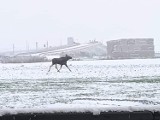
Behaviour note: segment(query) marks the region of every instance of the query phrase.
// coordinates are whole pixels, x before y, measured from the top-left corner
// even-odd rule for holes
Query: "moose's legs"
[[[62,66],[61,64],[59,71],[57,68],[57,72],[61,72],[60,71],[62,67]]]
[[[51,68],[54,64],[50,65],[48,72],[52,69]],[[57,67],[57,63],[56,65],[55,63],[55,67],[57,70],[58,71],[59,71]]]
[[[67,64],[63,64],[70,70],[68,71],[71,71]],[[61,65],[59,70],[56,72],[60,72],[60,71],[62,67],[62,65]]]
[[[55,66],[55,67],[57,70],[57,72],[61,72],[60,71],[63,65],[65,65],[69,70],[70,71],[71,71],[67,64],[62,64],[60,66],[59,71],[56,63]],[[48,72],[52,69],[50,68],[55,64],[50,65]]]
[[[57,64],[55,64],[55,68],[57,69],[58,72]]]
[[[71,71],[67,64],[64,65],[69,69],[70,73]]]
[[[52,69],[50,68],[55,64],[51,64],[53,65],[50,65],[48,72]]]

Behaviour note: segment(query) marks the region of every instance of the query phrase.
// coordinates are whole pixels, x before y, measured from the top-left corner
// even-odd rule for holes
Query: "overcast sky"
[[[67,37],[74,37],[76,42],[84,43],[95,39],[104,43],[109,40],[125,38],[154,38],[155,50],[160,52],[160,0],[1,0],[0,3],[0,51],[5,51],[12,50],[13,43],[15,46],[15,50],[26,50],[26,43],[28,43],[30,48],[35,49],[36,43],[37,42],[39,43],[39,47],[42,47],[48,40],[49,46],[56,46],[62,44],[66,44]]]

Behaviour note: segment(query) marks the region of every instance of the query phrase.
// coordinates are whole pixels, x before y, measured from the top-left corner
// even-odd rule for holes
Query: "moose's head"
[[[66,54],[66,56],[65,56],[68,60],[71,59],[72,59],[72,57]]]

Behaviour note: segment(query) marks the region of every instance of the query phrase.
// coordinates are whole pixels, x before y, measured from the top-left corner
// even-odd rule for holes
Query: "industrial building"
[[[122,39],[107,41],[107,58],[110,59],[123,59],[140,58],[153,58],[155,56],[154,47],[154,39],[152,38],[137,38],[133,39]]]

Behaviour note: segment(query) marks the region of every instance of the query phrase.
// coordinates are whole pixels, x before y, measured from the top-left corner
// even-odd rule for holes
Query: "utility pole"
[[[36,50],[38,50],[38,42],[36,42]]]
[[[47,50],[48,48],[48,40],[47,42]]]
[[[28,42],[26,40],[26,52],[28,48]]]
[[[15,51],[15,45],[13,43],[13,55]]]
[[[27,40],[26,42],[26,51],[30,52],[29,51],[29,44]]]

